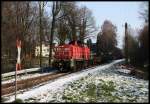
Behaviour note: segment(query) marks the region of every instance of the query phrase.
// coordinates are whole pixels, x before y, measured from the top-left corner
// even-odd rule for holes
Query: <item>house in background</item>
[[[49,57],[49,49],[50,51],[49,47],[50,48],[49,44],[42,43],[42,57]],[[39,45],[35,47],[35,54],[36,58],[38,56],[40,56],[40,46]],[[52,49],[52,57],[54,55],[54,51]],[[55,44],[52,45],[55,46]]]

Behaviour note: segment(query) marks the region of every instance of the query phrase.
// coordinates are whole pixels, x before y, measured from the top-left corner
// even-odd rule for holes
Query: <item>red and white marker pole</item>
[[[21,52],[21,40],[16,39],[18,40],[16,40],[16,44],[18,51],[17,61],[16,65],[15,78],[15,99],[16,101],[17,91],[17,71],[20,70],[21,70],[21,62],[20,58]]]
[[[18,54],[16,66],[16,71],[19,70],[21,70],[21,61],[20,57],[21,53],[21,40],[17,40],[17,44]]]

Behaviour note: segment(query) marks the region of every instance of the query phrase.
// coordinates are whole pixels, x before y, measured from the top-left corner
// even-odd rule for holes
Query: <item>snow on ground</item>
[[[18,70],[17,73],[19,74],[23,73],[36,71],[40,70],[40,68],[29,68],[31,69],[26,69]],[[13,72],[10,72],[2,74],[2,78],[10,76],[15,75],[15,71],[11,71]]]
[[[132,71],[131,70],[123,69],[117,69],[117,71],[128,74]]]
[[[41,73],[43,74],[39,73],[34,73],[32,74],[27,74],[20,76],[22,75],[17,76],[17,81],[30,78],[41,76],[49,74],[50,73]],[[11,76],[11,79],[2,81],[2,84],[10,83],[15,81],[15,80],[14,76],[13,79]]]
[[[26,102],[70,102],[70,100],[66,99],[68,100],[63,99],[63,96],[68,96],[68,94],[70,93],[73,98],[80,96],[81,96],[80,91],[81,93],[84,89],[85,91],[85,86],[87,86],[91,84],[92,83],[96,84],[97,82],[98,84],[102,81],[100,80],[107,81],[113,81],[113,83],[115,83],[117,91],[117,92],[112,93],[115,95],[117,94],[120,98],[122,102],[125,102],[129,100],[134,100],[132,99],[128,99],[129,97],[127,96],[131,96],[135,97],[136,95],[136,98],[134,98],[135,102],[148,102],[148,81],[143,80],[134,78],[125,74],[121,74],[117,71],[113,65],[119,62],[121,62],[121,60],[118,60],[106,65],[104,65],[98,66],[94,68],[91,68],[78,72],[59,78],[52,81],[47,82],[45,85],[35,88],[21,94],[19,94],[18,93],[17,98],[21,99]],[[100,98],[95,101],[100,102],[108,102],[107,99],[100,99],[104,97],[102,95],[101,98]],[[77,101],[79,102],[89,102],[88,97],[84,97],[84,99],[80,100]],[[10,96],[6,102],[10,102],[14,100],[14,96]],[[70,86],[71,84],[75,82],[77,83],[75,84],[74,83],[75,88]],[[82,79],[83,77],[84,79],[84,80],[79,82],[78,80]],[[77,84],[78,87],[76,89],[76,85]],[[68,93],[64,93],[65,90]],[[125,91],[127,94],[124,95]]]
[[[25,79],[34,78],[35,77],[44,76],[50,74],[51,74],[57,71],[58,70],[54,70],[50,72],[46,72],[42,73],[41,72],[31,73],[26,73],[28,74],[24,73],[23,75],[18,75],[17,77],[17,81]],[[11,76],[10,78],[9,76],[9,79],[2,78],[2,84],[10,83],[15,81],[15,76]]]
[[[89,102],[129,102],[127,103],[134,102],[139,102],[143,103],[144,102],[148,102],[148,82],[143,80],[125,76],[114,74],[110,69],[109,71],[113,73],[108,73],[108,69],[106,73],[105,70],[102,70],[100,74],[99,72],[96,76],[88,76],[88,77],[73,83],[69,86],[67,87],[63,93],[56,93],[57,97],[58,95],[61,97],[57,98],[54,95],[53,97],[54,99],[50,101],[65,102],[84,102],[82,103]],[[95,89],[91,86],[96,86],[97,88]],[[102,73],[104,74],[101,74]]]
[[[90,73],[96,72],[98,70],[102,70],[109,67],[114,64],[121,61],[122,60],[119,60],[115,61],[109,64],[102,66],[95,67],[93,70],[90,70],[90,68],[82,71],[80,72],[78,72],[65,76],[58,79],[53,82],[49,81],[51,82],[47,84],[38,88],[32,89],[29,91],[22,93],[24,94],[19,94],[18,93],[17,98],[26,99],[30,98],[35,95],[38,95],[43,94],[40,92],[46,92],[51,89],[54,91],[56,89],[57,91],[57,88],[62,88],[62,84],[63,85],[68,82],[75,80],[76,80],[89,74]],[[14,96],[11,96],[9,101],[13,101]]]

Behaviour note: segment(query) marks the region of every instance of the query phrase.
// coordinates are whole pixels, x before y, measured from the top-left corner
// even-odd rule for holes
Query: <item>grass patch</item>
[[[89,82],[85,80],[81,79],[82,80],[79,80],[74,83],[69,84],[69,88],[68,86],[64,91],[62,98],[64,100],[67,102],[97,102],[97,101],[105,99],[106,100],[109,102],[112,102],[116,100],[120,100],[120,98],[114,95],[112,95],[112,92],[117,91],[115,90],[115,86],[114,82],[110,81],[104,81],[101,79],[100,78],[100,83],[97,85],[95,85],[95,83],[91,81]],[[85,88],[80,89],[82,86],[83,88],[83,83],[88,83],[85,86]]]
[[[1,98],[1,103],[5,102],[5,101],[9,99],[2,97]]]
[[[22,99],[16,99],[16,100],[11,103],[24,103]]]

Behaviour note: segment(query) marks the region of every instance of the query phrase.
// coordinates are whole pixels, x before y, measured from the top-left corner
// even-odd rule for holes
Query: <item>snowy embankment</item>
[[[40,68],[31,68],[29,69],[18,70],[17,73],[18,74],[22,74],[23,73],[36,71],[40,70]],[[2,78],[15,75],[15,71],[11,72],[2,74]]]
[[[18,81],[22,80],[36,77],[43,76],[50,74],[51,73],[34,73],[32,74],[27,74],[20,76],[22,75],[18,76],[17,77],[17,81]],[[8,79],[10,80],[6,80],[2,81],[2,84],[10,83],[15,81],[15,77],[11,77],[11,78]],[[3,79],[2,78],[2,80],[3,80]]]
[[[23,74],[21,75],[17,75],[17,81],[18,81],[22,80],[36,77],[43,76],[57,72],[57,70],[52,70],[48,72],[40,73],[42,72],[38,70],[40,70],[40,68],[29,68],[31,69],[27,69],[19,71],[18,70],[18,74]],[[2,79],[2,84],[10,83],[15,81],[15,76],[11,76],[16,74],[14,73],[16,72],[9,72],[11,73],[7,73],[3,74]],[[35,72],[37,71],[39,71],[39,72]],[[28,73],[30,72],[32,72],[32,73]],[[26,71],[27,73],[25,73]],[[33,73],[34,71],[35,73]]]
[[[87,89],[89,85],[94,84],[91,86],[98,85],[103,85],[102,82],[106,81],[114,81],[109,84],[114,83],[115,83],[117,92],[113,92],[113,95],[117,95],[120,98],[116,99],[116,102],[122,100],[120,101],[124,102],[128,101],[127,96],[131,96],[135,97],[134,100],[137,98],[136,102],[147,102],[148,100],[148,81],[143,80],[141,79],[137,79],[130,76],[120,75],[117,70],[115,70],[114,64],[116,64],[123,61],[124,60],[116,60],[109,64],[105,65],[98,66],[94,68],[90,68],[82,71],[71,74],[57,79],[56,80],[47,82],[45,85],[35,88],[21,94],[19,94],[18,93],[17,98],[21,99],[25,102],[73,102],[71,101],[78,102],[90,102],[94,100],[96,102],[108,102],[115,98],[114,96],[109,100],[109,98],[103,96],[100,93],[101,97],[96,95],[96,99],[92,98],[92,100],[88,100],[91,99],[87,96],[84,95],[86,95],[84,90]],[[10,96],[6,102],[10,102],[14,100],[14,96]],[[130,94],[128,94],[124,95],[123,93],[126,92]],[[82,95],[81,93],[82,91],[84,96],[80,96]],[[81,99],[77,98],[75,97],[81,97]],[[90,95],[91,94],[91,90],[90,93],[87,95]],[[106,94],[105,96],[108,94],[106,92]],[[128,100],[132,100],[134,99],[130,99]],[[108,99],[103,99],[106,98]]]
[[[19,70],[17,72],[17,80],[27,79],[33,77],[39,76],[42,74],[36,73],[32,74],[28,74],[26,73],[38,71],[41,69],[39,68],[29,68],[31,69],[27,69]],[[10,83],[15,81],[15,71],[11,71],[13,72],[10,72],[2,74],[1,80],[2,78],[2,84]],[[24,75],[19,75],[22,74]]]

